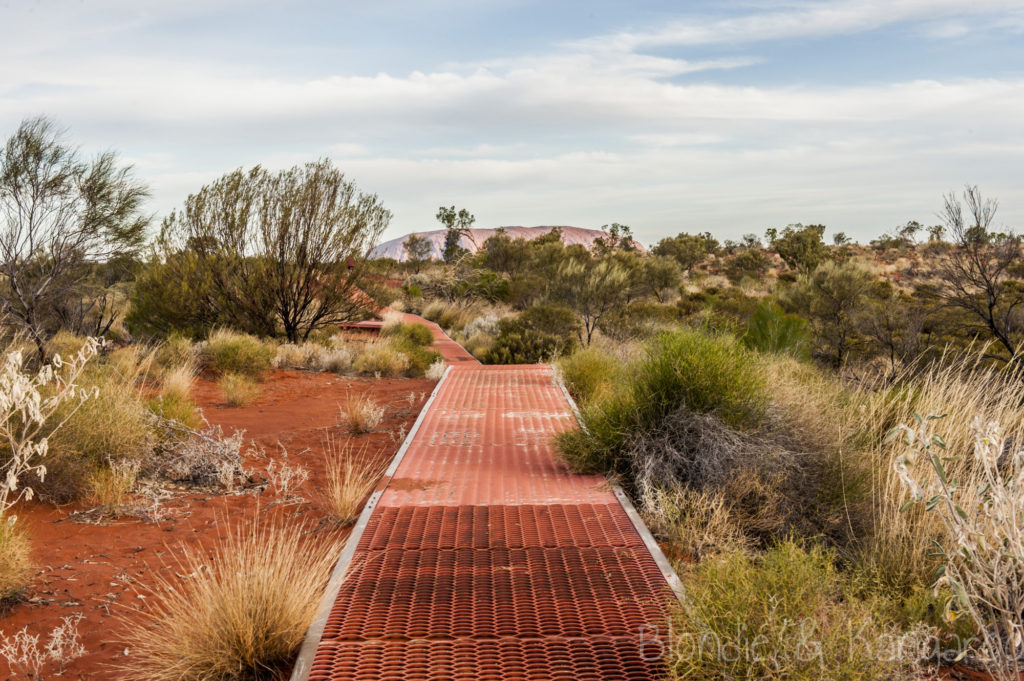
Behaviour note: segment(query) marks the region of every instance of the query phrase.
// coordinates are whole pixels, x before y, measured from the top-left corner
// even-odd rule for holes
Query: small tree
[[[946,284],[938,292],[948,305],[965,310],[990,334],[1007,354],[999,359],[1011,362],[1018,358],[1024,337],[1024,283],[1021,279],[1021,238],[1012,232],[997,233],[991,230],[998,205],[994,199],[984,199],[976,186],[966,186],[961,199],[953,193],[946,195],[942,217],[954,245],[940,265],[940,272]]]
[[[633,237],[631,228],[627,225],[621,224],[616,222],[609,225],[604,225],[600,228],[605,234],[595,238],[593,244],[595,252],[600,256],[606,255],[616,250],[631,251],[635,251],[636,247]]]
[[[858,262],[851,260],[840,264],[825,262],[813,272],[804,276],[793,286],[786,291],[786,303],[798,313],[809,320],[825,359],[837,370],[843,365],[857,338],[860,311],[873,281],[872,275]]]
[[[446,229],[445,241],[443,255],[445,262],[451,263],[460,259],[468,251],[460,245],[461,239],[465,237],[476,246],[471,230],[476,218],[465,209],[456,210],[455,206],[448,207],[440,206],[436,218]]]
[[[203,278],[193,289],[209,293],[206,303],[216,318],[231,322],[240,329],[266,336],[276,335],[279,324],[291,343],[306,339],[316,328],[352,319],[373,303],[360,288],[369,254],[392,216],[375,195],[364,194],[326,159],[273,174],[261,167],[231,172],[188,198],[183,209],[172,213],[164,222],[160,241],[169,257],[185,250],[192,258],[168,257],[167,262],[190,266],[181,273]]]
[[[715,252],[719,246],[718,242],[707,232],[699,235],[693,235],[682,233],[674,237],[668,237],[661,240],[652,250],[653,255],[662,255],[672,257],[678,262],[685,274],[690,275],[694,267],[702,262],[710,254]]]
[[[629,292],[629,273],[620,265],[607,258],[601,259],[571,258],[562,264],[558,271],[553,291],[555,299],[576,312],[581,318],[583,325],[577,334],[581,345],[588,346],[591,342],[594,331],[603,317],[611,311],[625,303]]]
[[[410,234],[403,243],[403,247],[407,261],[413,265],[414,272],[418,273],[424,263],[430,259],[432,249],[430,241],[427,238],[417,234]]]
[[[828,254],[827,249],[823,241],[823,236],[826,229],[825,225],[811,225],[793,224],[784,228],[780,234],[774,227],[766,231],[766,235],[770,248],[776,251],[786,264],[791,268],[802,273],[811,272],[826,260]]]
[[[667,296],[679,286],[682,280],[682,271],[677,261],[669,256],[653,255],[642,261],[642,269],[640,273],[642,282],[648,293],[652,295],[661,303],[666,302]]]
[[[46,342],[54,329],[50,319],[57,301],[64,301],[81,294],[80,285],[89,276],[91,264],[135,252],[143,242],[148,219],[139,212],[148,190],[132,178],[129,168],[118,167],[116,154],[105,152],[89,163],[81,160],[77,151],[63,142],[53,123],[43,117],[25,120],[0,152],[0,275],[5,280],[0,288],[0,301],[9,320],[26,332],[35,344],[41,363],[47,359]]]

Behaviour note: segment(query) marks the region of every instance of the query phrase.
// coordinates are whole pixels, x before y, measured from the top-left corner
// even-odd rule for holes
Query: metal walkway
[[[656,679],[662,675],[661,644],[650,627],[663,631],[668,608],[674,597],[670,569],[625,498],[599,476],[574,475],[554,456],[551,435],[575,426],[572,408],[548,366],[481,366],[433,325],[444,356],[451,365],[378,490],[371,498],[337,567],[320,616],[310,631],[292,680],[395,679],[406,681],[453,679]]]

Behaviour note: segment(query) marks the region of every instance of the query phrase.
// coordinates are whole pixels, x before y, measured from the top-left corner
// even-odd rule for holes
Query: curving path
[[[483,366],[429,322],[435,334],[436,346],[450,367],[362,515],[336,569],[318,619],[311,628],[292,681],[359,679],[439,680],[444,679],[654,679],[662,676],[662,642],[653,632],[661,632],[678,582],[626,498],[599,476],[574,475],[557,458],[550,442],[553,434],[575,426],[573,407],[548,366]]]

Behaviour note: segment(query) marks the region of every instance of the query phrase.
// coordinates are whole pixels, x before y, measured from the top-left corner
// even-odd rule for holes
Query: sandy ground
[[[37,573],[31,585],[27,600],[0,614],[0,631],[9,635],[26,626],[43,641],[64,616],[83,615],[79,628],[87,654],[71,663],[60,677],[50,669],[45,678],[80,679],[105,679],[117,677],[110,666],[125,654],[126,646],[121,637],[123,619],[136,608],[145,607],[146,585],[152,584],[155,572],[173,575],[175,548],[183,543],[213,548],[228,524],[285,505],[266,485],[254,484],[241,493],[226,495],[197,494],[183,489],[161,507],[168,517],[157,522],[128,517],[100,522],[83,520],[81,511],[90,509],[88,504],[57,508],[36,502],[17,510],[31,532]],[[265,451],[266,457],[249,457],[245,464],[258,484],[269,461],[281,458],[281,446],[288,452],[287,464],[301,463],[310,473],[309,480],[296,491],[300,500],[288,500],[285,511],[294,513],[315,526],[328,522],[320,494],[325,479],[324,444],[328,433],[341,443],[350,437],[341,423],[339,406],[350,392],[369,393],[376,402],[388,405],[385,418],[377,432],[352,437],[353,447],[386,461],[392,457],[435,385],[426,379],[372,379],[280,371],[264,384],[261,398],[244,408],[226,407],[219,389],[209,380],[199,380],[193,393],[210,424],[222,426],[227,434],[243,428],[250,443]],[[26,678],[12,673],[5,660],[0,660],[0,679]]]

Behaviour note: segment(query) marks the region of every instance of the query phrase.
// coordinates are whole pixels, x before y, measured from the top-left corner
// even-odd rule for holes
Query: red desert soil
[[[163,504],[170,517],[155,524],[128,517],[97,525],[74,520],[70,514],[89,505],[58,508],[35,502],[17,511],[30,529],[37,572],[26,600],[0,615],[0,631],[9,636],[27,625],[30,633],[39,635],[41,644],[63,617],[80,613],[84,617],[78,626],[87,654],[69,664],[61,679],[105,679],[116,677],[111,665],[124,655],[126,646],[121,639],[123,617],[145,605],[146,586],[153,584],[154,571],[173,572],[173,549],[183,542],[212,549],[224,531],[225,522],[249,519],[278,500],[272,490],[257,487],[240,494],[216,495],[185,492]],[[310,478],[296,493],[306,501],[284,506],[284,512],[291,512],[315,527],[328,521],[320,494],[326,477],[323,453],[325,436],[328,431],[339,444],[350,436],[340,424],[340,405],[349,393],[368,394],[380,404],[388,405],[384,420],[377,432],[351,437],[355,450],[366,447],[366,453],[389,461],[411,427],[435,383],[424,379],[371,379],[280,371],[264,384],[261,397],[248,407],[226,408],[220,390],[209,380],[198,380],[193,394],[211,425],[222,425],[226,434],[243,428],[249,441],[265,449],[266,458],[246,458],[245,467],[252,472],[262,472],[270,461],[280,457],[279,442],[287,451],[290,466],[298,462],[310,472]],[[5,660],[0,659],[0,679],[23,678],[10,672]]]

